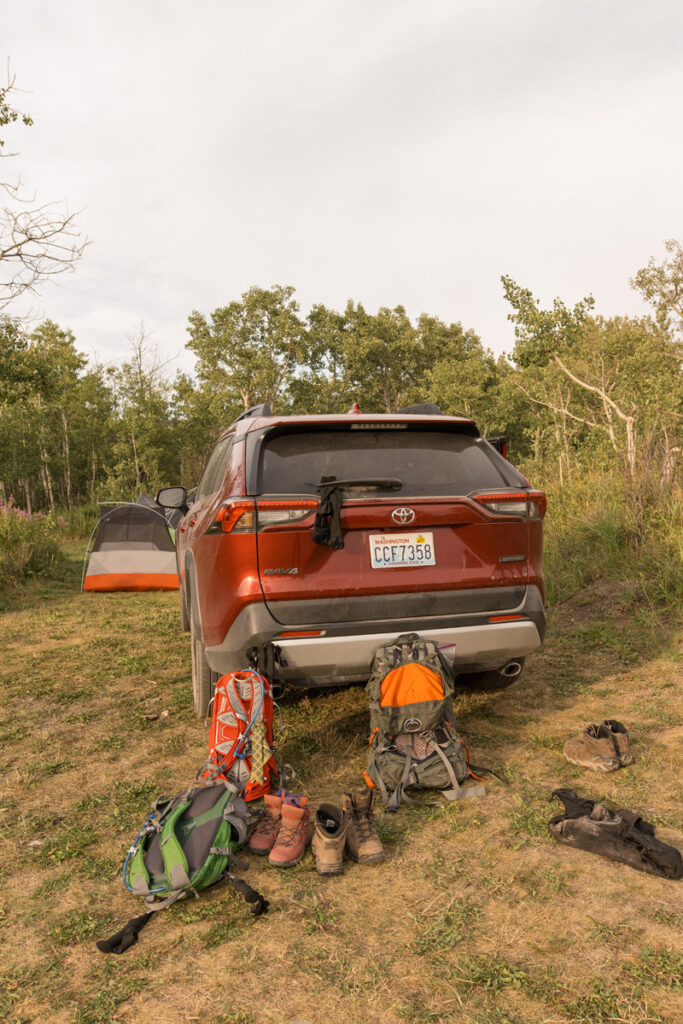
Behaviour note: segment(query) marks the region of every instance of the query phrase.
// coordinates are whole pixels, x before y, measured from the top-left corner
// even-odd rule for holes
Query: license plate
[[[435,552],[432,533],[420,533],[381,535],[370,535],[369,539],[371,559],[371,568],[376,569],[394,567],[416,567],[436,564]]]

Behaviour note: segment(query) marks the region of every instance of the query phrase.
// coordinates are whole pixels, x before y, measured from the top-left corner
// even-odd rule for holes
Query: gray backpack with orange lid
[[[396,812],[402,801],[413,802],[407,794],[408,790],[439,790],[445,798],[452,800],[485,795],[483,784],[466,786],[460,785],[469,777],[475,778],[469,767],[466,749],[456,730],[453,703],[454,684],[451,669],[434,642],[410,633],[401,635],[392,643],[377,650],[367,688],[370,710],[370,733],[368,766],[364,776],[368,785],[379,790],[387,810]]]

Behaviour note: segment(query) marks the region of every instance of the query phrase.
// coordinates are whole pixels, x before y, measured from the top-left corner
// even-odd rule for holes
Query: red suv
[[[545,630],[542,537],[545,495],[537,490],[481,435],[472,420],[440,415],[434,406],[413,407],[415,412],[313,416],[273,416],[266,405],[246,411],[219,439],[207,463],[191,504],[183,488],[166,488],[157,496],[164,504],[186,510],[176,533],[182,626],[191,631],[194,700],[197,713],[205,716],[218,676],[244,667],[247,648],[273,641],[283,653],[282,680],[307,686],[325,686],[367,679],[374,651],[403,632],[414,631],[439,643],[466,688],[501,688],[521,672],[524,657],[541,645]],[[313,541],[316,512],[330,486],[337,488],[337,547]]]

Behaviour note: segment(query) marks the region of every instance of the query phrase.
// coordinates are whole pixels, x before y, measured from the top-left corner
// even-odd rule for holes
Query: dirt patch
[[[634,588],[632,583],[616,580],[601,580],[587,587],[569,599],[556,606],[554,613],[556,624],[563,629],[570,629],[591,624],[608,616],[620,615],[634,600]]]

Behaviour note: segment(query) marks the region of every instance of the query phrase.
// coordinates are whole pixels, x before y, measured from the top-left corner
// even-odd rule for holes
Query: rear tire
[[[524,658],[517,658],[517,662],[522,666],[522,670],[515,675],[504,675],[499,670],[485,671],[474,673],[466,673],[458,676],[456,680],[456,688],[468,691],[479,692],[495,692],[505,689],[520,679],[524,665]]]
[[[188,611],[187,601],[183,587],[181,582],[179,589],[180,619],[180,630],[185,633],[190,632],[190,617]]]
[[[190,607],[190,616],[191,650],[192,662],[192,678],[194,705],[195,714],[202,719],[207,716],[211,699],[213,695],[215,679],[206,659],[205,650],[200,631],[196,622],[194,609]]]

